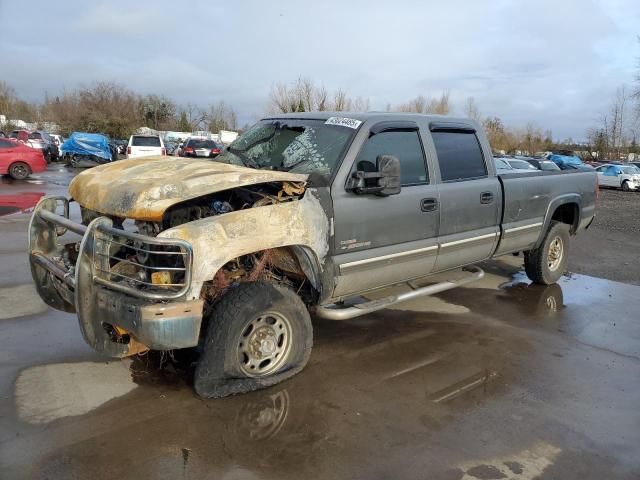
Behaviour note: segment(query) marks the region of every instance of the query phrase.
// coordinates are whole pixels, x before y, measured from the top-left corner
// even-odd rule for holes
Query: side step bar
[[[322,318],[332,320],[346,320],[377,311],[405,301],[431,295],[468,284],[481,279],[484,275],[484,271],[480,268],[476,266],[472,266],[465,269],[470,275],[458,280],[446,281],[431,285],[419,288],[414,288],[410,283],[409,285],[413,290],[395,295],[392,295],[381,299],[369,301],[346,307],[341,307],[334,304],[319,306],[316,309],[316,314]]]

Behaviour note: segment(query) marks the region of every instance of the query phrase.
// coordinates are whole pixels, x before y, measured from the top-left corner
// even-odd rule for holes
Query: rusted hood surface
[[[182,201],[240,186],[277,181],[305,182],[308,175],[255,169],[220,163],[208,160],[187,159],[175,157],[158,156],[119,161],[90,169],[78,175],[71,183],[69,189],[70,195],[82,206],[104,214],[141,220],[160,221],[167,208]]]

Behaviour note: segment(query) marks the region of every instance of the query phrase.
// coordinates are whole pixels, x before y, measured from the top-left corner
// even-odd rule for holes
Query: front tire
[[[9,166],[8,172],[11,177],[16,180],[24,180],[29,176],[31,172],[29,167],[26,163],[22,162],[16,162]]]
[[[194,389],[201,397],[216,398],[255,390],[273,385],[291,377],[302,370],[308,361],[313,343],[312,325],[308,311],[301,299],[289,288],[267,282],[243,283],[232,289],[213,308],[210,315],[203,352],[196,367],[194,381]]]
[[[525,270],[528,277],[534,282],[539,284],[548,285],[552,284],[558,281],[566,269],[568,257],[569,237],[569,225],[556,221],[551,221],[550,225],[541,244],[538,248],[525,252]]]
[[[622,184],[622,190],[625,192],[629,192],[630,190],[629,183],[626,179]]]

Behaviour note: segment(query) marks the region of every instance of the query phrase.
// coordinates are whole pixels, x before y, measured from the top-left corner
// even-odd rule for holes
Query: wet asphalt
[[[16,199],[64,193],[72,174],[59,165],[27,182],[0,181],[0,289],[0,479],[335,479],[624,479],[640,479],[640,287],[581,275],[569,275],[550,287],[531,286],[521,272],[521,258],[509,257],[483,264],[488,275],[476,284],[346,322],[314,321],[315,345],[308,368],[291,380],[266,390],[218,400],[201,400],[191,390],[184,361],[150,355],[119,361],[102,358],[83,343],[75,316],[46,308],[32,289],[27,257],[28,205],[15,206]]]

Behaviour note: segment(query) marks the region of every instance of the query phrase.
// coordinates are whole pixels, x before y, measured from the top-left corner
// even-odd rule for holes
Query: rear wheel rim
[[[240,334],[237,343],[237,358],[240,371],[250,377],[261,377],[269,375],[279,369],[287,360],[292,349],[292,329],[290,320],[279,312],[266,312],[248,322]]]
[[[560,266],[562,262],[564,250],[563,240],[560,236],[557,236],[550,242],[549,246],[547,258],[547,263],[549,270],[553,272],[557,270]]]
[[[25,165],[19,164],[18,165],[14,165],[11,170],[14,176],[20,178],[26,178],[27,175],[28,177],[28,170]]]

